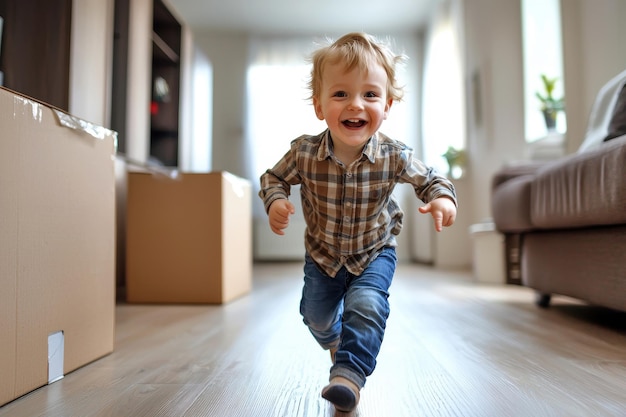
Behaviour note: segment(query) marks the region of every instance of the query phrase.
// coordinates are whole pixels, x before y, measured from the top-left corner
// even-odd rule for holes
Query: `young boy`
[[[322,391],[322,397],[333,403],[338,411],[351,412],[359,402],[361,388],[375,367],[389,313],[388,292],[396,266],[396,236],[401,230],[403,213],[391,193],[397,183],[410,183],[417,197],[426,203],[418,211],[431,214],[437,231],[454,223],[456,212],[456,194],[452,183],[413,157],[413,152],[409,147],[378,132],[394,101],[399,101],[403,95],[395,78],[395,65],[404,57],[395,55],[384,45],[365,33],[350,33],[313,53],[310,86],[316,117],[326,122],[328,129],[315,136],[303,135],[293,141],[290,149],[278,163],[261,176],[261,197],[268,215],[271,231],[282,236],[295,209],[289,200],[290,186],[300,184],[303,210],[306,221],[304,283],[300,308],[303,320],[318,343],[331,353],[330,383]]]

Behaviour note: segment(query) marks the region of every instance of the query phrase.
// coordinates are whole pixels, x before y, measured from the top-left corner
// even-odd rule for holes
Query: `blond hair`
[[[372,62],[379,64],[384,68],[388,79],[387,86],[387,96],[395,101],[400,101],[404,94],[403,89],[396,80],[396,65],[404,61],[407,56],[394,54],[388,45],[365,33],[359,32],[353,32],[342,36],[334,42],[320,48],[313,53],[310,59],[312,63],[311,75],[308,85],[311,92],[310,98],[319,97],[321,87],[323,70],[326,64],[345,63],[347,73],[357,67],[361,70],[366,71]]]

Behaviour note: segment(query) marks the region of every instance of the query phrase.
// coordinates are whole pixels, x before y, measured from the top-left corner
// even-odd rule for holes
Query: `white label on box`
[[[48,339],[48,383],[50,384],[63,378],[64,356],[64,335],[63,331],[58,331],[53,333],[49,334]]]

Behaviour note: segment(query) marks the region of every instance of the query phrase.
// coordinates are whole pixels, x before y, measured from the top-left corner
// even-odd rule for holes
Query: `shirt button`
[[[352,172],[347,172],[347,174],[346,174],[348,178],[351,178],[352,176]]]
[[[348,222],[350,221],[350,217],[348,216],[344,216],[344,222]]]

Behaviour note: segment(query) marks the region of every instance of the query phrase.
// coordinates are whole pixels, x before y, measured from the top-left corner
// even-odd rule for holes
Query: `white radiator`
[[[290,221],[289,227],[285,231],[285,235],[281,236],[273,233],[270,228],[267,218],[255,218],[253,224],[253,232],[254,242],[253,247],[254,253],[254,259],[260,261],[281,261],[304,260],[305,251],[304,246],[304,234],[306,225],[303,219],[298,219],[295,215]]]

